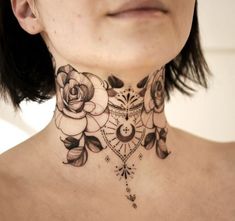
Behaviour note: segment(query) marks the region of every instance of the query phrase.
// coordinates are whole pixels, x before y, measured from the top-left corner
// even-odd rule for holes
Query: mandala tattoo
[[[156,71],[139,82],[135,88],[125,88],[123,81],[112,75],[106,80],[102,80],[94,74],[87,72],[79,72],[69,65],[66,65],[59,68],[56,74],[57,100],[57,107],[55,113],[55,124],[62,134],[60,138],[67,150],[67,162],[62,163],[78,167],[84,166],[88,159],[88,151],[96,153],[108,148],[116,155],[121,164],[115,166],[114,171],[119,180],[124,180],[126,188],[126,197],[132,204],[133,208],[137,208],[136,199],[136,194],[133,194],[129,185],[129,180],[134,178],[136,168],[134,163],[129,163],[131,156],[135,153],[138,148],[143,148],[148,151],[154,147],[157,155],[160,159],[164,159],[171,153],[167,148],[166,144],[167,132],[167,123],[164,114],[164,79],[165,75],[164,68]],[[112,159],[107,155],[105,159],[107,163]],[[138,157],[141,161],[144,155],[140,153]],[[79,125],[76,127],[70,125],[72,125]]]

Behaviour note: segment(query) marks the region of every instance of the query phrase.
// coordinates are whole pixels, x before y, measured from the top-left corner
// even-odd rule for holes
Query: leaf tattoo
[[[70,150],[76,147],[78,147],[80,142],[79,141],[79,140],[71,136],[67,137],[66,136],[65,140],[62,140],[61,138],[61,140],[64,144],[67,149]]]
[[[96,153],[100,152],[103,148],[101,143],[98,138],[97,138],[94,136],[85,136],[85,144],[89,150],[90,150],[95,153]]]
[[[68,162],[63,164],[70,164],[77,167],[81,167],[81,166],[85,165],[85,162],[86,164],[88,158],[88,154],[86,148],[84,146],[81,146],[74,148],[70,150],[67,154],[67,160]]]
[[[146,150],[150,150],[154,145],[156,138],[156,136],[154,132],[153,133],[149,133],[146,137],[144,141],[144,146]]]

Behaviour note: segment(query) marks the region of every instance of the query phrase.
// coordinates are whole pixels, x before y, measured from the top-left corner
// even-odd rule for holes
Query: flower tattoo
[[[128,180],[133,178],[136,168],[134,163],[130,164],[128,160],[141,145],[145,150],[149,150],[155,147],[155,153],[159,158],[164,159],[172,152],[167,151],[166,140],[168,131],[166,119],[164,113],[164,99],[165,95],[164,82],[164,68],[156,71],[139,82],[136,89],[129,87],[124,88],[124,82],[112,74],[106,80],[102,80],[94,74],[87,72],[79,72],[69,65],[58,68],[56,75],[56,91],[57,107],[55,111],[55,125],[61,132],[61,140],[68,151],[66,156],[67,162],[62,162],[76,167],[80,167],[85,165],[88,159],[88,150],[94,153],[98,153],[107,147],[120,159],[122,164],[120,166],[116,166],[114,171],[120,180],[124,178],[127,193],[126,197],[132,204],[133,208],[137,209],[136,199],[136,195],[131,193]],[[106,156],[105,160],[109,163],[110,157]],[[140,152],[139,159],[142,159],[143,155]]]
[[[156,72],[156,74],[152,75],[148,81],[145,89],[144,100],[144,107],[141,115],[143,124],[149,129],[154,128],[153,132],[148,133],[144,141],[144,147],[148,150],[152,148],[155,144],[156,155],[157,154],[159,158],[164,159],[171,153],[167,149],[166,143],[167,129],[167,124],[166,120],[164,116],[164,99],[165,95],[164,82],[164,69],[160,69],[162,70]]]
[[[86,73],[79,73],[73,68],[68,64],[67,66],[59,68],[56,79],[57,88],[57,109],[56,124],[59,129],[65,134],[72,136],[81,134],[83,131],[94,132],[98,130],[107,122],[108,118],[107,103],[108,105],[108,95],[101,80],[93,74],[85,72]],[[76,123],[77,127],[70,127]]]
[[[163,69],[156,74],[151,76],[147,83],[145,90],[144,99],[144,106],[142,114],[142,120],[144,125],[148,128],[153,128],[154,126],[165,127],[166,123],[164,115],[164,78]]]

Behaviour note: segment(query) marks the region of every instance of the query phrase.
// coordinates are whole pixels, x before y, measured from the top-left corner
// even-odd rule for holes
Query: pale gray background
[[[214,75],[210,82],[210,88],[207,92],[202,89],[192,98],[185,97],[175,93],[170,102],[166,106],[166,111],[169,123],[175,126],[183,129],[200,136],[217,141],[230,141],[235,140],[235,72],[234,68],[235,58],[235,1],[233,0],[199,0],[199,16],[201,29],[202,41],[208,63]],[[0,101],[0,153],[7,150],[26,139],[45,127],[52,117],[55,103],[55,98],[43,104],[31,103],[23,103],[22,106],[23,113],[14,114],[12,107]]]

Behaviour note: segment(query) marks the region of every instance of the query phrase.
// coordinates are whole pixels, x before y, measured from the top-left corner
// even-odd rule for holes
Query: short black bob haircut
[[[39,102],[40,103],[51,98],[55,95],[55,86],[54,71],[51,56],[40,34],[34,35],[30,35],[21,28],[12,11],[10,0],[0,0],[0,96],[6,100],[10,97],[15,110],[20,109],[20,102],[25,99]],[[200,42],[197,8],[197,2],[196,2],[191,32],[187,41],[184,47],[178,56],[167,64],[166,65],[165,90],[168,101],[170,98],[170,92],[177,89],[184,94],[191,95],[196,90],[187,84],[185,80],[188,80],[207,89],[207,77],[211,74],[203,54]]]

